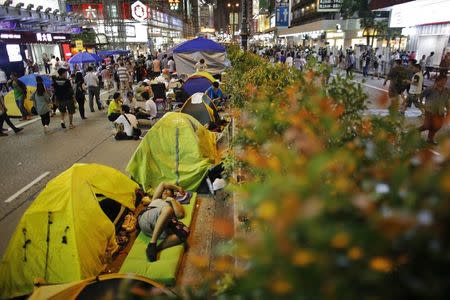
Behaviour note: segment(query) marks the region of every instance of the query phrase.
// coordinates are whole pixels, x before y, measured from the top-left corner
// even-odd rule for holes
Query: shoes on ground
[[[64,130],[66,127],[66,126],[64,122],[61,122],[61,126]]]
[[[69,129],[72,129],[76,127],[72,124],[70,124],[69,127]]]
[[[0,136],[8,136],[8,134],[4,132],[0,132]]]
[[[14,131],[16,134],[22,131],[24,129],[22,128],[16,128]]]
[[[44,125],[43,127],[44,133],[45,134],[49,133],[49,129],[48,125]]]
[[[87,117],[80,117],[83,119],[87,119]]]

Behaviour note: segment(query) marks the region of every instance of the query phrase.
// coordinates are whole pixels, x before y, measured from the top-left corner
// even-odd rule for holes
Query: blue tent
[[[124,55],[129,53],[129,50],[103,50],[96,53],[100,56],[104,56],[119,55]]]
[[[26,86],[31,86],[36,87],[37,85],[36,81],[36,77],[39,76],[43,79],[43,83],[46,89],[50,88],[52,85],[52,80],[50,76],[48,75],[32,74],[28,74],[30,75],[26,75],[19,78]]]
[[[185,92],[190,96],[191,96],[196,93],[204,93],[208,88],[212,86],[212,82],[207,78],[205,77],[199,76],[197,77],[192,77],[187,80],[183,85],[182,87]]]
[[[212,74],[220,74],[227,68],[226,59],[226,51],[224,46],[206,38],[199,37],[195,39],[184,42],[178,45],[173,48],[173,57],[175,61],[177,72],[179,74],[192,74],[196,72],[195,65],[198,63],[200,59],[204,59],[206,63],[208,72]]]
[[[93,63],[102,62],[103,60],[104,59],[94,53],[82,52],[75,54],[74,56],[70,58],[68,62],[71,64],[89,63]]]
[[[209,39],[204,38],[202,37],[198,37],[198,38],[184,42],[178,45],[173,48],[173,53],[188,53],[200,51],[201,52],[208,52],[212,53],[219,52],[225,52],[225,47]]]

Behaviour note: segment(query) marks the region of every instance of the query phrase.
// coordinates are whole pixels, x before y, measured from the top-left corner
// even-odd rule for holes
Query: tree
[[[360,18],[360,26],[366,33],[366,41],[367,45],[370,45],[370,37],[374,34],[370,34],[371,29],[373,29],[375,24],[375,16],[371,10],[369,4],[369,0],[343,0],[341,8],[341,13],[344,18],[349,18],[356,17]]]

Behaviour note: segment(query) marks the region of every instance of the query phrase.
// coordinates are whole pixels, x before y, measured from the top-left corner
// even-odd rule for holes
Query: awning
[[[336,26],[340,24],[340,29],[344,31],[349,30],[360,30],[359,19],[350,19],[348,20],[321,20],[314,22],[306,24],[279,30],[278,37],[285,37],[294,36],[316,32],[336,31]]]

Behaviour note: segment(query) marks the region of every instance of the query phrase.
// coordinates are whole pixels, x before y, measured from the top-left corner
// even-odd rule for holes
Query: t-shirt
[[[293,58],[290,56],[286,58],[286,62],[285,62],[288,67],[292,67],[293,65]]]
[[[153,200],[152,200],[148,206],[149,207],[158,207],[162,208],[169,205],[165,200],[159,199],[155,199]]]
[[[126,68],[122,66],[117,69],[117,76],[118,76],[120,81],[127,81],[129,80],[129,76],[127,68]]]
[[[433,114],[442,116],[445,115],[445,111],[449,112],[450,106],[450,89],[446,88],[439,92],[436,88],[431,88],[424,91],[423,95],[425,98],[425,110]]]
[[[150,113],[151,117],[156,117],[157,115],[157,107],[155,103],[152,99],[150,99],[146,101],[145,106],[145,110]]]
[[[119,124],[123,124],[124,128],[124,132],[128,135],[126,136],[133,136],[133,128],[138,126],[138,122],[135,116],[131,114],[126,114],[126,118],[122,113],[114,122],[114,123]],[[129,122],[127,120],[128,118]]]
[[[206,71],[207,67],[208,66],[204,63],[202,63],[198,62],[197,64],[196,62],[195,68],[197,72],[199,72]]]
[[[419,95],[422,93],[423,80],[423,76],[422,72],[419,72],[415,73],[412,79],[412,82],[410,86],[409,92],[410,94]]]
[[[169,60],[168,64],[169,72],[172,73],[175,71],[175,62],[173,60]]]
[[[219,87],[216,92],[214,89],[214,87],[210,87],[210,89],[209,87],[205,93],[213,100],[218,98],[222,99],[223,98],[223,94],[221,89]]]
[[[112,100],[109,105],[108,108],[108,116],[112,114],[113,113],[120,113],[121,109],[122,102],[121,101],[117,102],[114,100]]]
[[[23,98],[24,94],[23,96],[23,91],[21,87],[20,88],[19,84],[14,81],[13,81],[12,85],[15,99]]]

